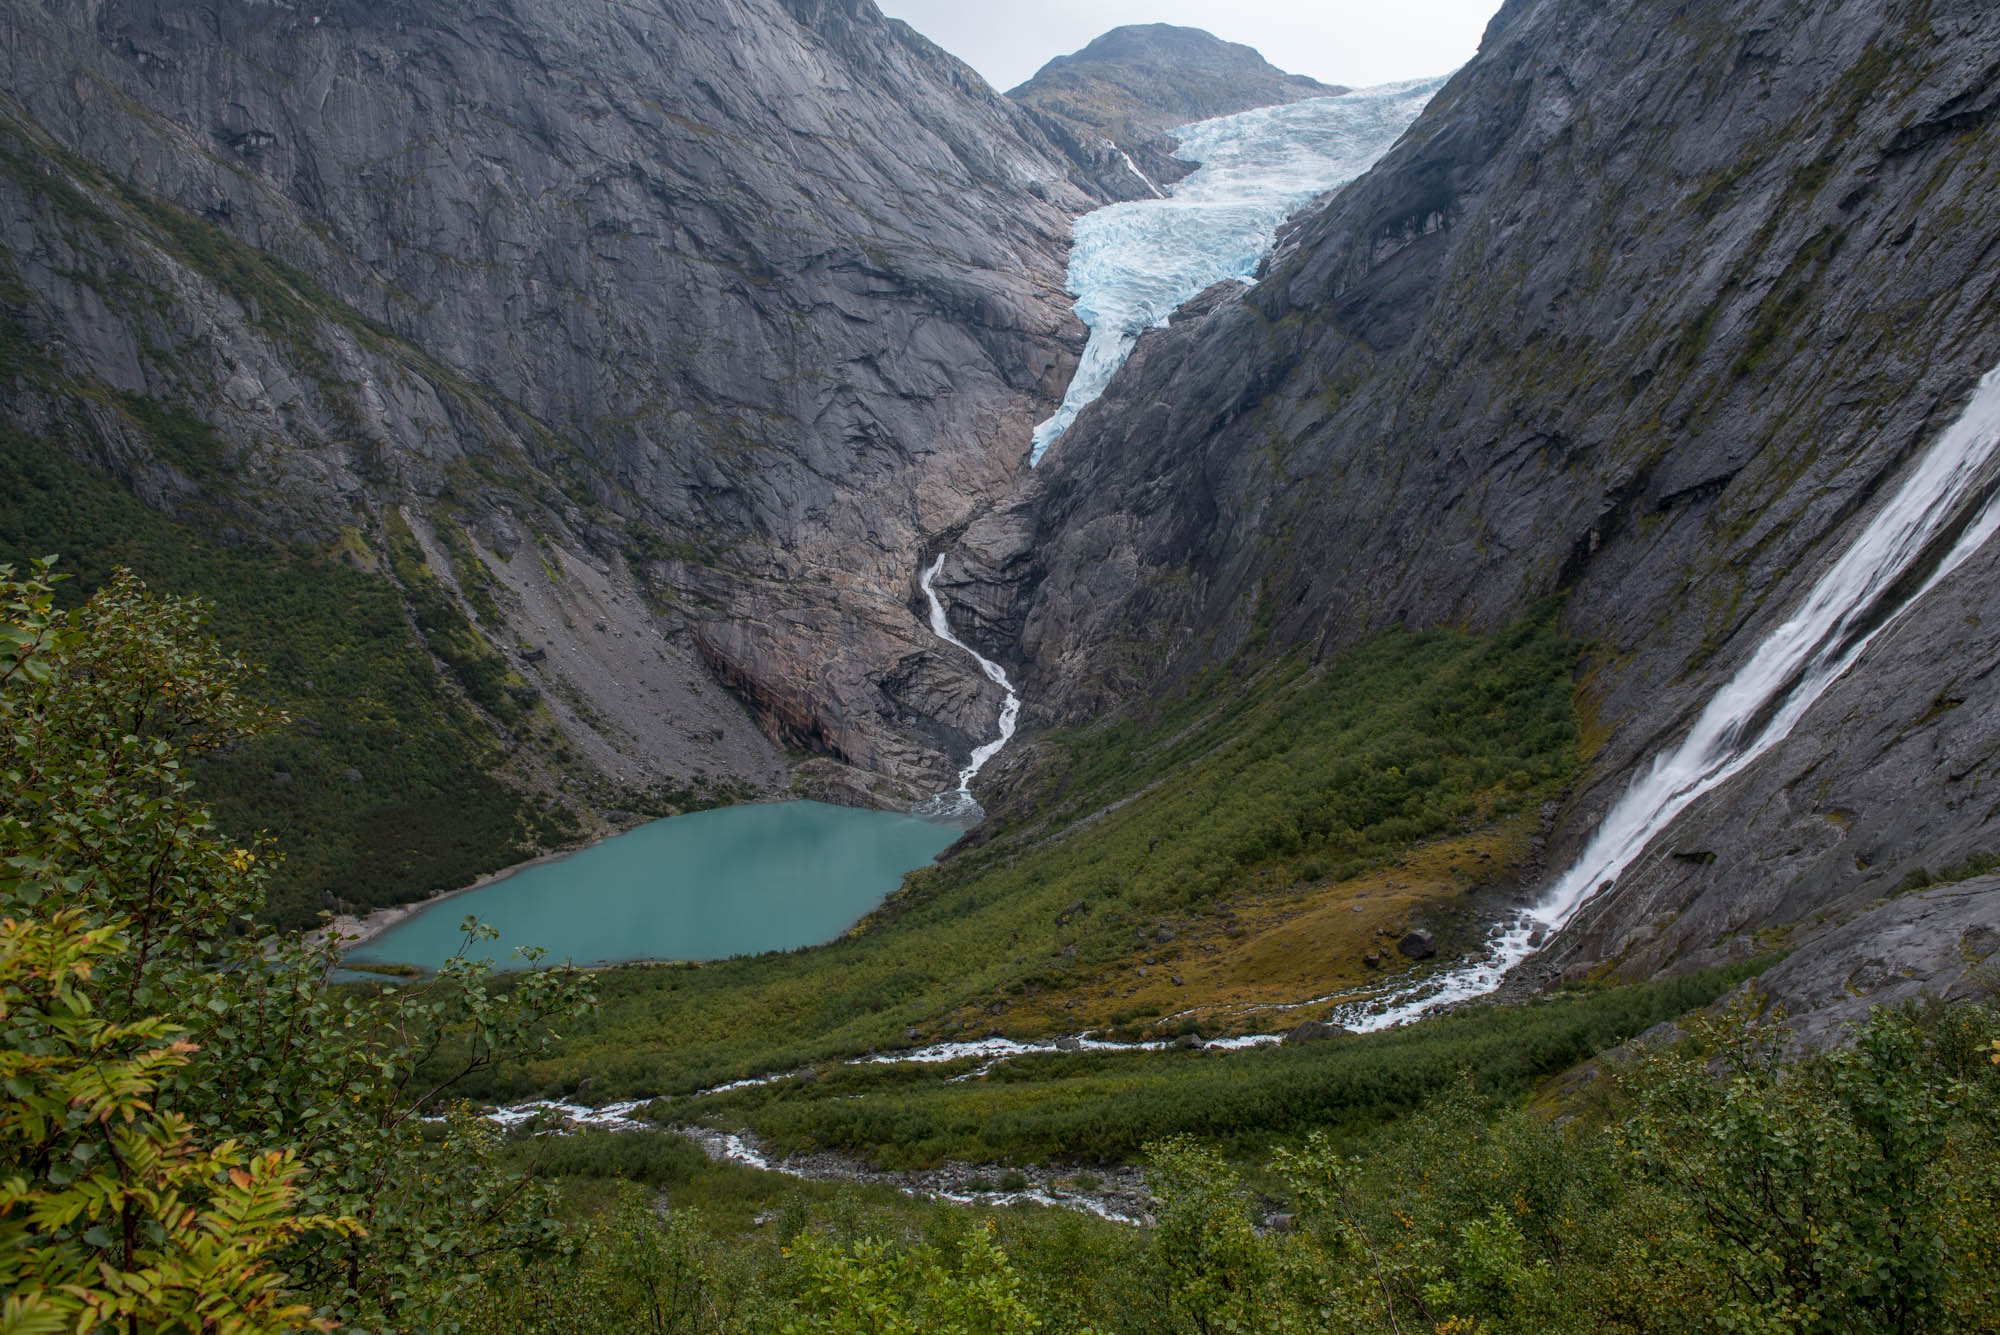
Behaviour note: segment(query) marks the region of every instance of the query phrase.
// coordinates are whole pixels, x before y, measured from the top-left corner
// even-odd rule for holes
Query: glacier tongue
[[[1286,218],[1316,197],[1359,176],[1389,149],[1445,81],[1441,78],[1399,83],[1204,121],[1177,130],[1179,157],[1202,165],[1161,198],[1120,203],[1085,215],[1076,222],[1068,279],[1077,314],[1091,331],[1085,353],[1058,412],[1035,429],[1031,465],[1103,390],[1146,329],[1162,326],[1177,307],[1219,281],[1250,279]]]
[[[1118,204],[1086,215],[1077,221],[1068,279],[1077,314],[1092,331],[1085,352],[1058,413],[1035,430],[1031,465],[1106,386],[1146,328],[1162,325],[1177,307],[1219,281],[1249,278],[1273,243],[1279,223],[1309,201],[1365,172],[1413,121],[1445,79],[1395,84],[1200,122],[1177,130],[1180,157],[1202,165],[1159,198]],[[942,555],[919,576],[935,635],[971,655],[1005,694],[996,737],[974,750],[955,790],[935,795],[911,809],[919,817],[956,822],[977,822],[984,814],[970,792],[971,780],[1012,738],[1022,705],[1003,669],[955,636],[932,584],[943,564]],[[1159,194],[1159,188],[1127,157],[1131,170]]]

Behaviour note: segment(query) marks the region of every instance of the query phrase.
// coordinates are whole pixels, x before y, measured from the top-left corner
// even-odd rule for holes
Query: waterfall
[[[1128,170],[1147,186],[1153,197],[1157,199],[1164,199],[1168,197],[1159,187],[1138,165],[1129,154],[1107,139],[1106,144],[1118,152]]]
[[[986,677],[1001,687],[1006,696],[999,715],[997,737],[973,750],[966,767],[959,772],[957,789],[933,796],[912,809],[914,815],[933,820],[977,820],[983,817],[983,810],[971,794],[970,784],[983,767],[1008,744],[1015,732],[1021,705],[1003,667],[982,655],[952,632],[944,607],[934,589],[934,580],[942,569],[946,557],[942,553],[920,576],[920,586],[928,602],[930,628],[937,636],[973,657]]]
[[[1963,413],[1925,452],[1906,481],[1809,593],[1796,613],[1774,631],[1707,705],[1680,746],[1657,756],[1601,821],[1576,861],[1526,914],[1490,942],[1487,958],[1437,977],[1391,1000],[1384,1010],[1351,1014],[1342,1023],[1373,1030],[1413,1019],[1440,1006],[1490,992],[1543,938],[1567,925],[1582,908],[1611,885],[1688,805],[1736,775],[1785,738],[1830,685],[1850,669],[1874,640],[1981,547],[2000,526],[2000,500],[1988,496],[1952,546],[1913,592],[1897,600],[1895,591],[1993,480],[1989,466],[2000,447],[2000,367],[1985,375]]]

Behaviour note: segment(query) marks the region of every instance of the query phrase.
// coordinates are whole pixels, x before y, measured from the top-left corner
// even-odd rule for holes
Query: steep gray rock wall
[[[1799,1046],[1816,1050],[1836,1044],[1878,1006],[1894,1006],[1925,998],[1952,1000],[1991,995],[2000,977],[2000,880],[1989,876],[1917,893],[1876,906],[1824,932],[1751,983],[1769,1008],[1782,1010]]]
[[[1378,168],[1292,230],[1259,285],[1207,315],[1145,336],[1132,362],[946,572],[984,601],[989,641],[1021,660],[1031,721],[1078,723],[1242,650],[1256,633],[1326,654],[1390,625],[1497,625],[1561,593],[1563,625],[1598,644],[1584,686],[1595,746],[1588,780],[1554,831],[1552,861],[1571,855],[1614,796],[1785,615],[2000,355],[1999,11],[1979,2],[1515,0],[1492,23],[1482,49]],[[1562,956],[1573,969],[1621,959],[1634,973],[1674,966],[1836,904],[1864,903],[1897,868],[1991,842],[1986,712],[1937,702],[1975,698],[1991,566],[1981,563],[1870,654],[1785,751],[1721,792],[1662,841],[1718,853],[1713,862],[1656,858],[1602,903]]]
[[[967,678],[964,664],[930,661],[933,643],[909,605],[920,549],[1007,485],[1083,342],[1062,287],[1070,215],[1093,202],[1027,115],[868,0],[650,0],[637,4],[522,1],[177,5],[158,0],[36,1],[0,12],[10,317],[53,356],[38,389],[16,380],[6,408],[23,429],[83,424],[99,459],[170,510],[222,510],[229,529],[321,543],[403,501],[420,529],[447,508],[480,533],[502,532],[513,636],[669,635],[683,651],[676,682],[697,685],[706,668],[743,693],[770,735],[924,787],[937,786],[987,722],[978,686],[890,696],[882,685],[931,671]],[[236,451],[229,476],[190,477],[72,387],[86,383],[191,405]],[[533,611],[537,542],[624,585],[623,610]],[[629,705],[618,669],[604,668],[597,703]],[[280,260],[282,272],[228,249],[230,239]]]

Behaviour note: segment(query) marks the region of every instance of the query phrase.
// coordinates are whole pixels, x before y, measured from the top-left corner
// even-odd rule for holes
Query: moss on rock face
[[[391,567],[410,602],[415,622],[429,647],[448,668],[469,696],[482,708],[507,725],[519,722],[531,707],[523,698],[530,689],[475,628],[453,595],[430,569],[426,555],[402,514],[393,508],[384,511],[383,529]],[[489,593],[479,587],[496,623],[501,619]],[[479,558],[467,551],[464,559],[476,563]]]
[[[332,367],[320,342],[320,325],[328,320],[366,338],[393,339],[392,331],[329,294],[317,281],[272,254],[246,244],[211,222],[121,181],[114,188],[120,201],[157,230],[158,237],[173,253],[243,305],[257,328],[288,346],[306,370],[330,377]],[[64,166],[95,176],[85,164],[63,154]]]
[[[493,772],[500,761],[491,731],[443,688],[390,580],[351,567],[341,551],[249,543],[217,547],[161,515],[49,444],[0,432],[0,560],[18,563],[55,545],[72,580],[64,596],[79,600],[121,564],[163,591],[204,596],[213,603],[212,628],[228,649],[265,668],[259,689],[293,717],[291,728],[197,763],[198,784],[224,828],[241,837],[268,831],[285,855],[273,875],[270,913],[286,925],[309,925],[323,908],[371,909],[457,886],[521,858],[528,833],[523,796]]]
[[[229,471],[231,465],[228,448],[211,425],[190,413],[184,407],[141,395],[121,394],[118,400],[126,415],[146,433],[161,456],[192,478]]]

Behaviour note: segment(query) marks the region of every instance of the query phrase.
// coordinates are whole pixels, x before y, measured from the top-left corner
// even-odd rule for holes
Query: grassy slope
[[[1357,982],[1385,912],[1396,922],[1458,904],[1481,877],[1501,877],[1527,850],[1513,833],[1574,771],[1577,742],[1571,679],[1580,646],[1535,625],[1487,638],[1451,632],[1387,635],[1322,668],[1291,659],[1245,679],[1218,673],[1148,722],[1056,739],[1072,762],[1035,811],[941,866],[920,872],[858,931],[825,948],[700,965],[625,968],[600,974],[603,1012],[569,1037],[557,1055],[491,1086],[495,1095],[589,1085],[591,1097],[685,1092],[707,1083],[906,1042],[906,1031],[957,1036],[1117,1025],[1136,1033],[1148,1017],[1201,999],[1171,985],[1171,969],[1206,967],[1224,984],[1257,990],[1263,970],[1298,953],[1244,950],[1266,938],[1241,926],[1252,912],[1298,915],[1336,906],[1351,919],[1340,965]],[[1463,859],[1421,897],[1384,893],[1379,911],[1348,914],[1348,902],[1385,877],[1409,878],[1412,845],[1463,849]],[[1484,839],[1506,855],[1480,864],[1471,850]],[[1219,1030],[1235,1023],[1219,1011],[1204,1022]]]
[[[943,1159],[1031,1162],[1051,1159],[1107,1162],[1134,1159],[1146,1143],[1175,1133],[1198,1136],[1244,1158],[1267,1152],[1271,1144],[1318,1127],[1357,1131],[1413,1110],[1468,1082],[1487,1100],[1524,1097],[1537,1083],[1647,1029],[1709,1002],[1768,962],[1761,961],[1660,983],[1616,988],[1519,1005],[1483,1007],[1380,1033],[1238,1052],[1160,1051],[1110,1054],[1066,1053],[1007,1061],[981,1077],[972,1061],[941,1067],[855,1067],[663,1106],[655,1114],[672,1123],[701,1118],[727,1126],[750,1125],[785,1152],[834,1148],[896,1167],[917,1167]]]

